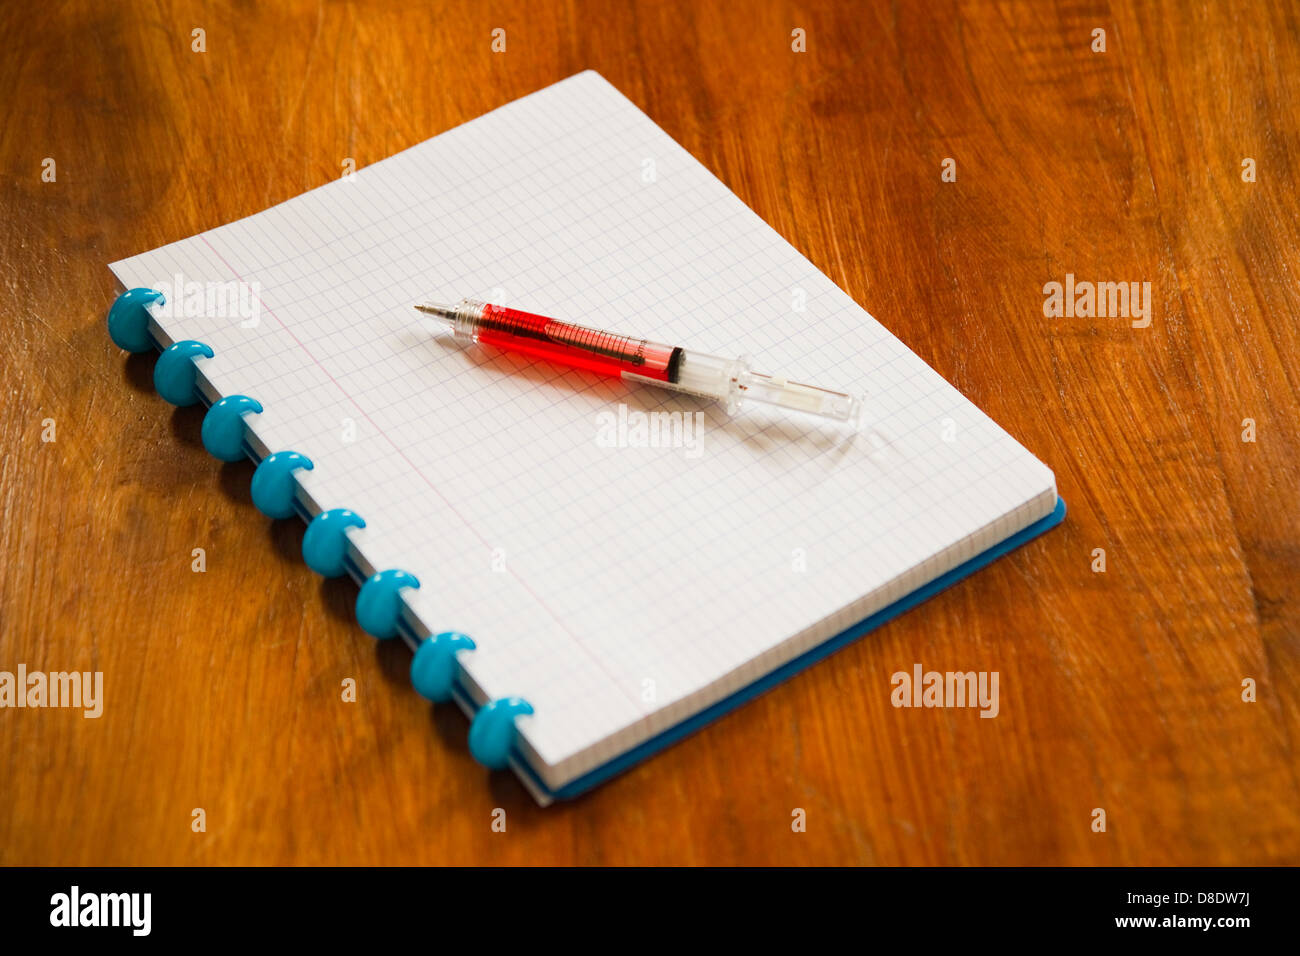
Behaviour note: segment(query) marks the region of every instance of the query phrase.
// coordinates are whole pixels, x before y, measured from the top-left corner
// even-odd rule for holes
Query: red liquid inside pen
[[[675,381],[674,347],[579,326],[534,314],[490,304],[484,306],[477,333],[477,342],[612,377],[619,377],[625,372],[665,382]]]

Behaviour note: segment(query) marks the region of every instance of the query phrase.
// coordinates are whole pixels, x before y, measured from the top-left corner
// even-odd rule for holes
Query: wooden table
[[[205,4],[9,5],[0,15],[2,211],[0,669],[103,671],[104,716],[49,709],[0,710],[0,863],[536,863],[1223,864],[1300,862],[1300,437],[1300,291],[1300,56],[1293,3],[1123,3],[1096,8],[1035,2],[782,4],[562,2],[534,4]],[[1066,524],[590,795],[543,811],[510,775],[490,775],[469,758],[461,713],[427,707],[407,686],[405,648],[377,645],[353,623],[354,584],[321,581],[300,560],[301,522],[267,522],[249,503],[250,465],[219,466],[199,445],[200,411],[170,408],[151,389],[152,356],[128,358],[108,341],[102,317],[117,290],[106,263],[247,215],[365,165],[586,67],[598,69],[876,317],[1053,468],[1070,510]],[[919,662],[927,669],[999,671],[1002,711],[894,709],[889,677]],[[1046,283],[1150,282],[1151,321],[1044,314]],[[339,699],[345,677],[357,680],[357,703]],[[506,809],[507,833],[492,832],[493,809]],[[206,573],[190,570],[195,547],[206,549]],[[806,810],[807,832],[791,832],[794,808]],[[506,30],[506,52],[492,52],[493,29]]]

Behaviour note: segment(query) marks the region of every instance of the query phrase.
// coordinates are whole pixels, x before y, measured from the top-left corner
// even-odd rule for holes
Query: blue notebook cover
[[[534,786],[550,798],[561,800],[573,798],[621,773],[710,723],[902,614],[1024,544],[1063,522],[1066,514],[1066,502],[1059,498],[1053,512],[920,588],[699,713],[592,771],[557,791],[549,791],[529,768]]]

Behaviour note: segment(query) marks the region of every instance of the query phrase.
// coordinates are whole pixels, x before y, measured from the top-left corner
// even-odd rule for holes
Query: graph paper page
[[[250,394],[266,408],[246,423],[268,450],[298,450],[316,463],[299,481],[320,508],[351,507],[367,522],[351,539],[372,567],[408,569],[423,585],[405,594],[412,613],[431,631],[462,630],[478,647],[461,656],[464,683],[473,699],[523,696],[535,712],[518,720],[522,752],[548,786],[559,786],[688,717],[1049,513],[1056,501],[1053,474],[883,328],[604,79],[589,72],[574,76],[353,174],[245,219],[112,265],[125,287],[241,282],[256,295],[256,319],[177,304],[158,321],[171,339],[201,339],[216,352],[199,367],[220,394]],[[856,438],[798,415],[752,409],[735,418],[705,401],[454,343],[411,309],[420,300],[452,302],[471,297],[714,354],[751,354],[755,368],[830,387],[864,389],[868,414]],[[679,412],[655,438],[640,415]]]

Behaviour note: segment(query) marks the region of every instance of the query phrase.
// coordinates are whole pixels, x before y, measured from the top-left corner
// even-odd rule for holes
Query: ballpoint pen
[[[861,416],[863,401],[860,395],[789,381],[783,377],[753,371],[748,357],[727,358],[563,322],[559,320],[475,300],[464,299],[455,305],[421,304],[414,307],[423,314],[440,319],[459,342],[483,344],[630,382],[648,384],[716,400],[724,405],[729,414],[735,414],[746,401],[755,401],[812,414],[857,426]]]

